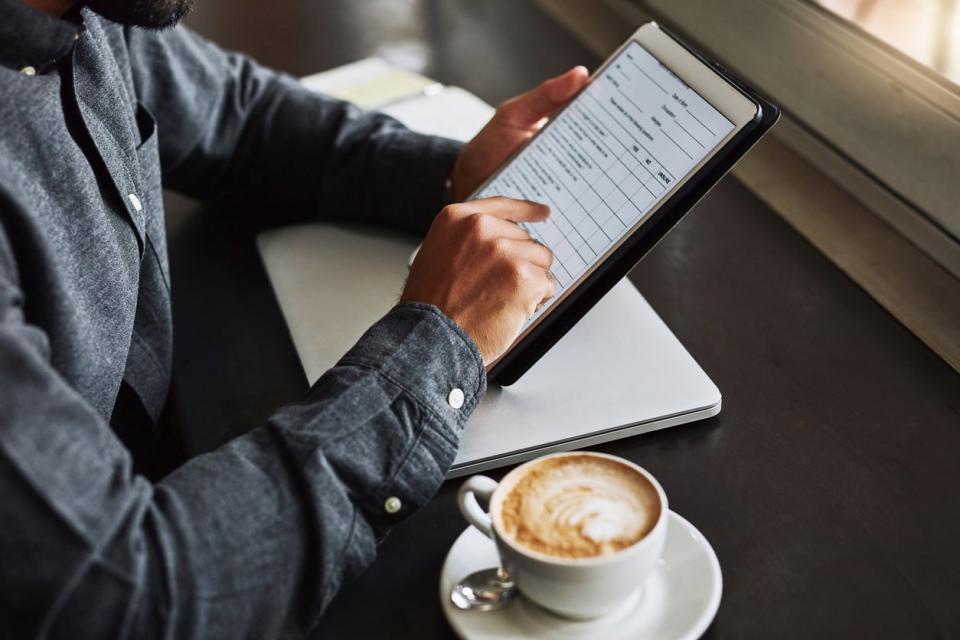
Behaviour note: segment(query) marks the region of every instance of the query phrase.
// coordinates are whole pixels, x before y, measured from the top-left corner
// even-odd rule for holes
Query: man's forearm
[[[209,539],[211,556],[223,555],[222,540],[239,556],[221,571],[198,574],[186,582],[201,591],[221,593],[215,610],[205,611],[204,616],[218,616],[224,625],[232,625],[235,614],[222,600],[233,598],[251,612],[248,625],[236,628],[238,636],[271,618],[268,611],[290,603],[307,603],[302,611],[290,611],[297,627],[311,624],[343,583],[366,567],[374,557],[376,541],[432,497],[455,456],[461,429],[485,390],[485,376],[473,343],[436,309],[422,305],[401,305],[375,324],[341,362],[317,381],[305,400],[278,411],[263,429],[172,475],[163,485],[181,495],[193,493],[197,499],[184,509],[187,516],[177,527],[183,537],[192,539],[186,549],[204,549]],[[244,587],[262,591],[264,610],[255,611],[244,595],[234,596],[238,578]],[[451,388],[461,388],[467,400],[457,409],[447,402]],[[237,521],[253,525],[249,532],[237,532]],[[212,504],[219,505],[212,518],[203,512]]]
[[[0,366],[17,366],[18,388],[1,391],[4,429],[0,435],[0,479],[7,488],[0,509],[0,546],[6,550],[0,578],[19,598],[0,606],[2,626],[17,635],[32,635],[44,629],[55,634],[81,625],[91,633],[114,637],[273,637],[288,629],[303,630],[312,624],[340,586],[373,560],[376,541],[433,495],[455,454],[460,431],[486,388],[482,365],[472,341],[435,308],[416,304],[398,306],[374,326],[342,360],[316,383],[304,401],[281,409],[263,427],[187,464],[154,486],[130,474],[129,457],[103,423],[45,364],[42,355],[18,338],[15,322],[0,337]],[[447,402],[453,387],[463,390],[466,400],[458,409]],[[32,575],[29,589],[22,588],[24,575]],[[43,619],[23,615],[43,611]]]
[[[279,78],[264,106],[262,117],[255,118],[257,133],[243,138],[232,161],[238,173],[233,179],[228,202],[257,202],[276,215],[280,206],[297,221],[322,218],[374,224],[424,234],[439,211],[451,201],[447,181],[462,146],[459,142],[413,132],[397,121],[383,114],[363,111],[350,104],[308,91],[289,78]]]

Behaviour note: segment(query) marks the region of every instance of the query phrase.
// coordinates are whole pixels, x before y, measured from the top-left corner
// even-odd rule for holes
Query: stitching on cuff
[[[415,436],[400,456],[400,460],[392,473],[387,477],[374,489],[372,498],[377,502],[370,506],[371,516],[374,520],[383,522],[384,520],[379,510],[379,500],[385,495],[389,494],[396,485],[397,479],[424,440],[424,434],[429,429],[440,437],[452,449],[454,457],[459,447],[459,443],[452,440],[442,427],[445,423],[428,404],[424,403],[416,396],[412,394],[402,385],[375,369],[370,369],[375,373],[394,385],[408,396],[417,408],[419,415],[419,424],[415,431]],[[435,451],[429,452],[436,458]],[[385,528],[393,526],[388,523]],[[360,511],[366,511],[361,506]]]
[[[397,387],[423,408],[432,415],[435,420],[442,425],[445,425],[452,420],[443,417],[434,407],[431,403],[391,376],[385,373],[375,366],[365,363],[356,362],[354,363],[344,363],[350,366],[371,371],[380,377]],[[458,448],[459,443],[453,440],[445,433],[440,432],[442,436],[447,439],[454,448]],[[459,422],[459,416],[455,415],[451,417],[453,422]]]
[[[424,433],[430,426],[429,412],[423,412],[421,407],[421,424],[419,429],[417,429],[415,437],[407,449],[403,454],[400,461],[390,476],[384,479],[374,492],[376,494],[375,499],[378,500],[385,494],[391,493],[392,489],[396,484],[396,480],[415,452],[419,447],[424,438]],[[454,453],[458,447],[453,443]],[[445,435],[441,435],[445,439],[447,439]],[[439,432],[435,428],[434,432]]]
[[[426,311],[439,319],[456,334],[467,347],[474,359],[478,372],[478,387],[482,387],[486,376],[486,372],[479,349],[475,342],[465,331],[465,330],[434,305],[430,304],[415,302],[405,302],[397,305],[398,308],[408,308]]]
[[[396,310],[408,310],[426,312],[437,319],[456,334],[471,355],[477,368],[477,375],[476,384],[470,406],[470,410],[478,402],[482,393],[486,388],[486,371],[478,348],[475,343],[460,326],[435,306],[431,304],[415,302],[404,302],[396,305],[391,311]],[[353,364],[379,370],[381,363],[370,361],[365,357],[352,354],[352,350],[343,356],[338,364],[343,365]]]

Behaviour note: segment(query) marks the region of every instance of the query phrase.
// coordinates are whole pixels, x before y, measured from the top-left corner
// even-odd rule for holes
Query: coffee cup
[[[502,563],[524,597],[557,614],[574,619],[597,618],[615,610],[638,592],[662,555],[667,533],[668,505],[665,493],[654,477],[639,466],[618,457],[592,452],[571,452],[543,456],[513,469],[499,483],[485,476],[472,476],[461,486],[458,496],[459,508],[467,521],[495,542]],[[487,503],[489,513],[480,506],[478,499]]]

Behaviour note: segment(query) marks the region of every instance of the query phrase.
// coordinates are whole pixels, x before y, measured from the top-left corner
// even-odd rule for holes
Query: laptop
[[[460,450],[447,477],[454,477],[527,460],[545,453],[576,449],[711,417],[721,412],[721,394],[716,386],[630,282],[623,279],[569,332],[511,387],[490,386],[462,434]],[[408,236],[383,230],[327,224],[309,224],[268,231],[258,237],[258,248],[308,381],[312,384],[346,352],[366,330],[396,303],[407,275],[409,258],[418,241]],[[431,91],[393,102],[384,109],[418,130],[465,139],[478,131],[493,110],[463,89],[439,88],[430,82]],[[445,118],[430,118],[430,110],[441,110]],[[364,78],[364,89],[369,93],[369,79]]]

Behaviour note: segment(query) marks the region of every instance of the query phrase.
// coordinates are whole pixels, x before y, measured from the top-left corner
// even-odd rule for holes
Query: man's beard
[[[154,29],[161,29],[173,26],[191,9],[194,0],[89,0],[86,4],[89,8],[104,17],[119,24],[144,27]]]

